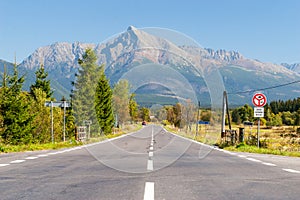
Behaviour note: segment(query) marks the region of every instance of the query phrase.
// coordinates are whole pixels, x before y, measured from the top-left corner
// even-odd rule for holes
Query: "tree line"
[[[269,102],[271,103],[264,106],[265,117],[260,119],[264,125],[270,126],[293,125],[300,125],[300,98],[296,98],[292,100],[283,101],[281,100]],[[246,104],[246,105],[236,108],[231,111],[231,117],[233,122],[239,124],[248,121],[253,122],[257,120],[254,118],[253,109],[250,105]]]
[[[70,97],[71,107],[67,109],[66,116],[66,137],[69,139],[74,139],[77,126],[84,125],[84,122],[88,120],[92,122],[91,131],[94,136],[111,134],[114,126],[121,126],[129,120],[133,123],[139,120],[150,121],[150,113],[148,108],[140,108],[135,100],[134,95],[129,93],[130,86],[127,80],[120,80],[112,89],[104,72],[104,65],[96,65],[97,58],[95,52],[91,49],[87,49],[78,62],[80,67],[76,76],[76,80],[72,82],[73,86]],[[30,91],[22,91],[25,75],[19,75],[17,65],[14,64],[13,74],[7,73],[5,68],[2,78],[0,90],[0,144],[9,144],[13,145],[39,143],[47,143],[51,142],[51,138],[50,129],[51,125],[50,108],[45,106],[45,101],[55,101],[51,87],[50,80],[47,79],[48,74],[42,65],[35,73],[37,79],[30,87]],[[53,111],[54,140],[58,142],[62,141],[63,135],[63,109],[56,107]],[[64,97],[60,100],[65,101]]]

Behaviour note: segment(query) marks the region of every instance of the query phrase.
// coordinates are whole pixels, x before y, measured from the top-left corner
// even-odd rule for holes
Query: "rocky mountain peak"
[[[86,48],[93,48],[96,46],[93,44],[88,44],[77,42],[73,43],[61,42],[56,42],[56,43],[43,47],[38,48],[38,49],[20,64],[26,68],[30,69],[34,69],[40,66],[41,65],[43,65],[49,69],[51,69],[60,64],[63,63],[64,66],[73,67],[71,66],[77,65],[77,61],[79,57],[79,56],[83,54]]]
[[[287,63],[282,63],[281,65],[285,67],[290,70],[294,71],[298,73],[300,73],[300,63],[289,64]]]
[[[208,52],[210,57],[217,60],[220,60],[224,61],[229,62],[237,60],[243,59],[243,57],[239,52],[233,51],[227,51],[222,49],[218,50],[214,50],[209,48],[206,48],[207,52]]]
[[[137,29],[133,26],[132,25],[128,27],[127,30],[128,31],[136,31]]]

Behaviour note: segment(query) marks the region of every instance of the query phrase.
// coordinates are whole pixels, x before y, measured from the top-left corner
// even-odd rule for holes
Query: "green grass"
[[[82,142],[74,140],[74,139],[64,142],[47,143],[43,144],[37,144],[17,145],[9,145],[1,144],[0,142],[0,153],[21,152],[29,151],[46,150],[52,150],[65,148],[69,148],[86,144],[93,143],[101,141],[112,138],[118,137],[122,135],[127,133],[136,131],[140,129],[141,129],[142,125],[138,124],[133,124],[131,125],[127,125],[120,129],[115,130],[115,132],[111,134],[102,136],[96,138],[92,138],[87,141]]]
[[[55,143],[37,144],[18,145],[10,145],[0,144],[0,151],[1,153],[18,152],[32,151],[41,150],[60,149],[63,148],[70,148],[76,146],[82,145],[84,143],[73,140],[71,141]]]
[[[252,146],[241,143],[242,144],[235,145],[237,146],[232,146],[224,147],[225,150],[240,152],[258,153],[259,154],[267,154],[280,155],[285,156],[300,157],[300,152],[294,151],[288,151],[276,150],[264,148],[259,148],[256,146]]]

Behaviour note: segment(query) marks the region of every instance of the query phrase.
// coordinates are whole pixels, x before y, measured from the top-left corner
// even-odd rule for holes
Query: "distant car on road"
[[[145,126],[146,124],[145,120],[144,122],[143,120],[142,125]]]

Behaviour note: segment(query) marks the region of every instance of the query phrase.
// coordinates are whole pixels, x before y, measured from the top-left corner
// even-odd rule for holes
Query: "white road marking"
[[[242,158],[246,158],[246,156],[244,155],[237,155]]]
[[[149,150],[152,151],[154,150],[153,146],[151,146]]]
[[[144,199],[145,200],[154,200],[154,182],[146,182],[145,184]]]
[[[11,164],[0,164],[0,167],[2,167],[10,165]]]
[[[41,154],[36,157],[45,157],[49,156],[45,154]]]
[[[15,160],[13,161],[9,162],[12,164],[13,164],[25,162],[25,160]]]
[[[300,173],[300,171],[295,170],[291,169],[287,169],[283,168],[282,170],[293,173]]]
[[[262,164],[269,166],[277,166],[277,165],[272,163],[262,162]]]
[[[37,159],[39,157],[31,156],[24,159],[30,160]]]
[[[153,152],[149,152],[149,157],[153,157]]]
[[[255,162],[262,162],[262,161],[252,158],[246,158],[247,160]]]
[[[149,171],[153,171],[153,160],[148,160],[147,167],[148,172]]]
[[[56,152],[50,152],[52,153],[48,153],[48,155],[55,155],[59,153]]]
[[[226,153],[230,155],[236,155],[238,154],[228,151],[224,151],[224,153]]]

